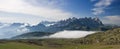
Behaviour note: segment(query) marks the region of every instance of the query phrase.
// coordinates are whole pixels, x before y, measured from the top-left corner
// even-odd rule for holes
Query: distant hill
[[[27,32],[29,33],[25,33],[11,38],[14,39],[39,39],[44,36],[47,36],[52,34],[54,33],[50,33],[40,32]]]

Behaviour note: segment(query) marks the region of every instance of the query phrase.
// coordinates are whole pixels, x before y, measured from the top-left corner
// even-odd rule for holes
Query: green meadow
[[[93,45],[70,45],[56,46],[47,46],[43,45],[45,46],[40,46],[32,44],[19,43],[15,42],[10,42],[6,43],[3,44],[2,42],[0,45],[0,49],[120,49],[120,45],[101,45],[97,44]]]

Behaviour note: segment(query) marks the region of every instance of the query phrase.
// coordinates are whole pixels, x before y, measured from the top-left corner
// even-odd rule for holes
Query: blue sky
[[[57,21],[65,19],[72,17],[82,18],[85,17],[93,17],[98,16],[103,23],[106,24],[111,24],[120,25],[120,0],[0,0],[0,24],[3,23],[3,25],[0,25],[0,38],[6,38],[11,36],[15,36],[16,35],[21,34],[21,32],[22,30],[19,30],[19,27],[15,28],[17,27],[10,29],[12,28],[7,26],[9,26],[12,23],[28,23],[25,26],[28,24],[32,25],[36,25],[42,21]],[[25,31],[29,31],[25,28],[23,28],[23,33]],[[7,31],[2,31],[2,30],[6,30]],[[7,29],[4,27],[8,27]],[[11,31],[13,32],[10,32]]]
[[[64,7],[65,9],[66,10],[70,12],[76,13],[79,17],[86,17],[84,16],[89,17],[93,16],[91,12],[93,11],[91,11],[92,7],[92,4],[90,0],[66,0],[68,1],[68,5]]]
[[[64,19],[66,19],[72,17],[92,17],[97,16],[104,22],[102,23],[109,24],[115,24],[120,25],[119,20],[120,22],[120,1],[118,0],[0,0],[0,22],[5,23],[28,23],[32,25],[35,25],[42,21],[46,20],[49,21],[58,21]]]

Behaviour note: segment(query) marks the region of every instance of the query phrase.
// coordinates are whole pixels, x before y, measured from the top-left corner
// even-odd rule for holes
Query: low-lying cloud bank
[[[96,33],[96,31],[65,31],[67,30],[63,31],[53,34],[49,36],[45,36],[42,38],[79,38],[84,37],[90,34]]]

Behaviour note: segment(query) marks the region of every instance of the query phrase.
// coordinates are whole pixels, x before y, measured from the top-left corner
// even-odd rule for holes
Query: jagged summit
[[[98,17],[99,16],[95,16],[93,19],[97,21],[100,21]]]

